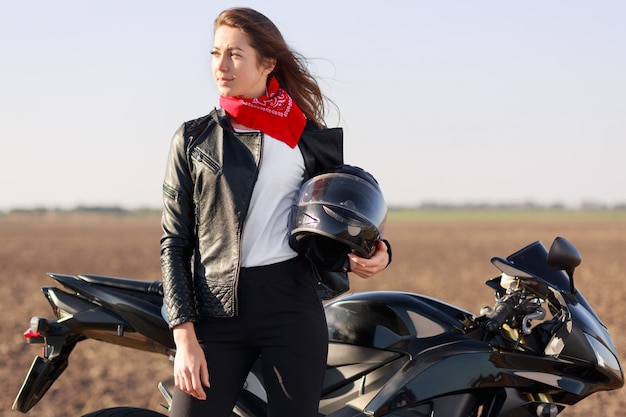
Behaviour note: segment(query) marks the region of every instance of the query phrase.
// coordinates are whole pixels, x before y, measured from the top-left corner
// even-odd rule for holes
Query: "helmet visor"
[[[386,218],[387,208],[380,189],[367,181],[354,175],[342,173],[329,173],[316,176],[304,184],[295,203],[296,205],[313,204],[319,204],[341,208],[354,213],[378,227],[382,227]]]

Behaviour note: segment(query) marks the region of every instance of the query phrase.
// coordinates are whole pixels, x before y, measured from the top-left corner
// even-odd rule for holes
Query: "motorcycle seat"
[[[80,274],[77,278],[89,283],[127,290],[149,293],[163,296],[163,289],[161,281],[149,281],[125,278],[88,274]]]

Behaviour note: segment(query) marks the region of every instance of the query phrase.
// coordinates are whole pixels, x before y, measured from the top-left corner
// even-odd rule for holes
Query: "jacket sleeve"
[[[196,311],[191,264],[195,245],[195,216],[193,196],[194,187],[188,164],[186,148],[185,130],[183,125],[176,132],[171,143],[163,185],[163,200],[164,204],[161,224],[163,232],[161,239],[161,266],[164,294],[164,303],[171,327],[196,319]]]
[[[385,239],[382,239],[382,240],[385,244],[387,246],[388,260],[387,267],[391,264],[392,260],[392,249],[391,245],[389,241]]]
[[[344,160],[343,153],[343,130],[339,128],[331,129],[308,129],[304,131],[299,143],[300,148],[303,150],[303,154],[306,170],[304,181],[320,173],[336,167],[343,164]]]

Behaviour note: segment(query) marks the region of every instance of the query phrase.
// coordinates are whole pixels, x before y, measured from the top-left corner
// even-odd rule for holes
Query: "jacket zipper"
[[[221,167],[212,157],[196,147],[192,150],[191,155],[192,157],[207,167],[215,174],[219,176],[221,173]]]
[[[242,235],[251,201],[252,196],[261,167],[263,156],[263,150],[265,137],[265,133],[260,132],[259,161],[256,167],[255,174],[252,187],[246,203],[246,215],[241,222],[238,231],[238,261],[235,276],[233,300],[234,300],[234,311],[236,317],[238,314],[238,295],[239,279],[241,267],[242,247]]]

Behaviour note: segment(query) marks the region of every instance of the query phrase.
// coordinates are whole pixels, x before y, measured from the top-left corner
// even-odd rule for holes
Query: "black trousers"
[[[307,264],[298,258],[280,263],[266,266],[242,269],[239,280],[238,302],[239,314],[233,318],[211,318],[195,324],[196,332],[208,362],[210,388],[205,389],[208,398],[204,401],[198,400],[176,388],[170,417],[227,417],[234,406],[250,369],[260,355],[262,363],[264,384],[268,394],[268,417],[317,417],[320,396],[326,366],[328,334],[323,308],[315,290]]]

